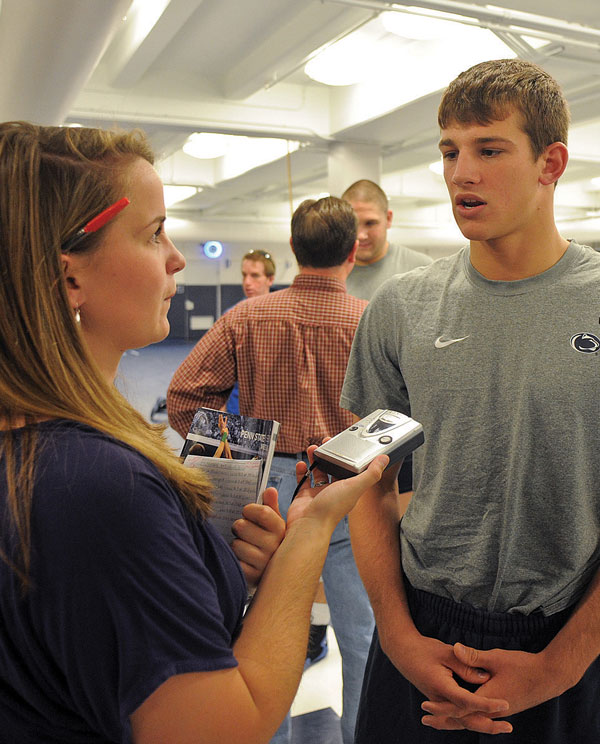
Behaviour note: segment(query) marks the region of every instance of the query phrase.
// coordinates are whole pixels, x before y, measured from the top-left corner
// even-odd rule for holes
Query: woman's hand
[[[242,512],[242,518],[235,521],[232,527],[232,531],[236,537],[232,544],[232,548],[240,563],[249,586],[254,587],[258,584],[270,559],[279,546],[285,535],[286,525],[279,512],[277,492],[275,488],[267,488],[263,495],[263,504],[252,503],[245,506]]]
[[[303,484],[289,508],[287,515],[287,528],[294,522],[302,517],[313,517],[323,520],[331,519],[334,526],[354,507],[363,492],[379,481],[384,470],[390,461],[387,455],[378,455],[369,465],[367,469],[360,474],[349,478],[330,482],[328,474],[318,468],[312,471],[314,486],[310,486],[310,478]],[[299,462],[296,467],[296,474],[299,483],[308,470],[308,466],[303,462]],[[307,451],[309,462],[312,466],[317,445],[311,445]]]
[[[303,485],[288,510],[287,527],[302,517],[311,517],[323,522],[330,522],[331,530],[352,509],[364,491],[378,481],[389,461],[388,456],[382,455],[375,458],[366,470],[359,475],[330,483],[328,475],[317,468],[312,473],[315,485],[311,487],[309,478]],[[231,545],[240,562],[249,586],[257,586],[270,560],[285,536],[286,525],[279,512],[276,489],[269,488],[264,491],[262,505],[253,503],[245,506],[242,513],[242,518],[234,522],[232,529],[236,537]],[[299,462],[296,469],[299,483],[308,469],[305,463]],[[312,465],[316,444],[308,448],[308,458]]]

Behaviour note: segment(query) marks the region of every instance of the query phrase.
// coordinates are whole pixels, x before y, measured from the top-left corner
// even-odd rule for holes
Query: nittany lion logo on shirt
[[[590,333],[579,333],[572,336],[570,343],[571,343],[572,348],[579,352],[588,354],[597,353],[600,349],[600,339],[596,336]]]

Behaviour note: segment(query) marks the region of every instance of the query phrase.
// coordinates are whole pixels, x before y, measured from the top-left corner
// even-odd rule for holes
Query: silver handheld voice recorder
[[[390,464],[402,459],[424,442],[423,426],[413,419],[401,413],[386,409],[377,409],[317,448],[314,454],[314,460],[318,462],[318,468],[338,478],[347,478],[362,472],[377,455],[386,453],[390,458]]]

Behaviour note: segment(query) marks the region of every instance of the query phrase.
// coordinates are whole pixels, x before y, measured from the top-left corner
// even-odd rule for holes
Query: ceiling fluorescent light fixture
[[[426,42],[412,42],[408,44],[400,44],[393,53],[388,56],[387,65],[379,68],[380,72],[373,75],[368,84],[363,84],[364,92],[362,96],[356,96],[357,109],[364,110],[367,105],[364,100],[372,101],[372,106],[376,106],[380,100],[393,101],[396,108],[443,89],[461,72],[480,62],[501,58],[514,58],[517,54],[489,30],[455,24],[456,28],[451,35],[442,40]],[[394,86],[390,86],[384,72],[390,69],[407,70],[419,70],[418,75],[406,75],[400,78]],[[381,96],[374,95],[381,90]]]
[[[196,186],[180,185],[176,185],[164,184],[164,195],[165,207],[168,208],[179,202],[189,198],[199,192],[199,190]]]
[[[348,86],[364,81],[373,71],[373,66],[369,63],[373,59],[374,45],[370,43],[361,35],[354,33],[317,52],[307,63],[304,68],[305,74],[313,80],[331,86]]]
[[[228,139],[232,136],[218,133],[203,132],[201,133],[192,133],[183,146],[183,151],[190,156],[200,159],[213,159],[224,156],[227,151],[228,147]]]
[[[435,174],[441,176],[443,175],[443,163],[441,159],[433,162],[428,166],[429,170]]]
[[[232,136],[226,155],[223,159],[220,176],[225,179],[233,178],[252,169],[280,159],[299,149],[300,143],[280,138]]]
[[[376,88],[379,80],[384,80],[389,85],[387,75],[390,69],[419,69],[419,76],[404,76],[397,84],[397,105],[402,105],[443,88],[461,71],[485,60],[515,57],[515,53],[496,34],[480,25],[476,18],[409,6],[385,12],[361,29],[322,49],[311,58],[304,68],[305,73],[314,80],[332,86],[348,86],[367,82],[371,89]],[[384,44],[374,41],[372,33],[367,33],[367,27],[372,30],[373,24],[378,24],[380,29],[387,23],[391,33],[409,40],[409,44]]]
[[[197,230],[197,223],[190,220],[167,216],[165,223],[165,229],[168,235],[181,238],[183,235],[190,240]]]
[[[213,133],[192,133],[184,145],[183,150],[186,154],[199,159],[211,159],[222,158],[220,178],[232,178],[253,168],[273,161],[283,157],[299,148],[299,142],[280,138],[258,137]]]

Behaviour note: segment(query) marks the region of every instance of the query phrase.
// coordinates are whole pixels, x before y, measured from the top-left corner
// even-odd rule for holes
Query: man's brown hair
[[[303,201],[295,211],[291,223],[291,233],[293,250],[299,265],[314,268],[327,268],[341,265],[346,261],[356,241],[357,231],[357,218],[350,204],[336,197],[329,196],[316,200],[311,199]]]
[[[438,111],[438,124],[442,130],[454,122],[461,124],[477,123],[485,126],[495,121],[502,121],[514,111],[521,113],[524,132],[529,136],[535,160],[553,142],[567,143],[570,116],[567,102],[559,85],[548,73],[536,64],[518,59],[502,59],[480,63],[461,73],[445,90]]]

